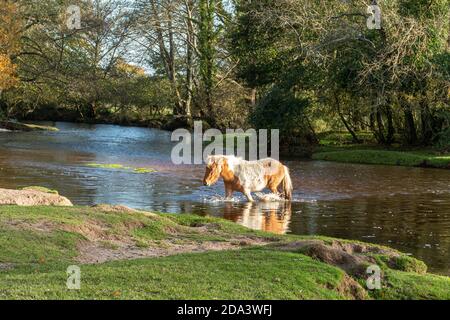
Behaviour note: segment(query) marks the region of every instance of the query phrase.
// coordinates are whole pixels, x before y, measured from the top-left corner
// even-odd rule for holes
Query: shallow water
[[[56,189],[76,204],[87,205],[98,203],[123,204],[132,207],[164,212],[201,214],[223,217],[249,227],[278,233],[317,234],[365,241],[387,245],[399,249],[425,261],[429,266],[431,271],[450,275],[450,170],[358,165],[311,161],[285,161],[290,168],[295,189],[293,203],[259,201],[253,204],[246,203],[241,195],[235,194],[234,201],[223,201],[224,189],[221,183],[209,188],[202,185],[204,166],[174,166],[170,160],[171,147],[170,133],[153,129],[99,125],[56,123],[60,132],[0,132],[0,187],[11,188],[38,185]],[[154,168],[158,172],[140,174],[127,170],[104,169],[86,166],[90,163],[121,164],[125,166]]]

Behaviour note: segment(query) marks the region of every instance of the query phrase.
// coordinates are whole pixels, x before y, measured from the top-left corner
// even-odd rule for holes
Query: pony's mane
[[[233,170],[235,166],[243,162],[244,160],[240,157],[236,157],[233,155],[209,155],[207,159],[206,164],[209,165],[213,163],[220,163],[220,160],[226,160],[229,168],[231,169],[229,170]]]

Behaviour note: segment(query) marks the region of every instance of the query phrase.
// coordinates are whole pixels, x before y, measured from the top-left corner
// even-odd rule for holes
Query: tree
[[[449,88],[448,71],[444,71],[448,61],[449,7],[448,0],[437,1],[415,0],[378,1],[382,14],[382,26],[378,31],[367,28],[367,1],[334,1],[267,0],[263,1],[237,1],[236,27],[232,35],[234,53],[240,58],[239,75],[249,86],[258,88],[261,97],[270,95],[273,88],[294,91],[296,97],[310,97],[309,109],[319,107],[328,114],[336,116],[357,142],[356,130],[361,127],[370,128],[379,143],[392,144],[400,133],[411,143],[418,142],[418,133],[422,144],[431,144],[448,125],[448,121],[443,121],[441,106],[448,104],[448,95],[441,93]],[[303,112],[303,119],[308,120],[309,112]]]
[[[199,0],[198,42],[198,46],[200,65],[200,72],[205,94],[205,100],[207,112],[206,113],[208,120],[212,125],[214,120],[213,111],[213,91],[215,83],[216,71],[216,62],[217,40],[220,29],[217,30],[215,24],[215,16],[217,8],[217,0]]]
[[[19,40],[22,23],[18,16],[19,9],[16,3],[8,0],[2,0],[0,11],[0,94],[5,90],[12,88],[17,85],[18,81],[16,71],[17,66],[12,62],[12,57],[19,49]],[[0,102],[1,100],[1,94],[0,96]]]

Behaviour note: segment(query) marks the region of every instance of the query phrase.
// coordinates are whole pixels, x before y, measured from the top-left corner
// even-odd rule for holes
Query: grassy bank
[[[323,237],[281,236],[251,230],[221,219],[182,215],[155,214],[139,212],[122,207],[101,206],[92,208],[82,207],[63,208],[2,206],[0,210],[0,299],[34,298],[39,299],[221,299],[450,299],[450,278],[425,273],[426,267],[422,262],[385,247]],[[365,283],[367,265],[377,263],[382,269],[382,290],[367,291]],[[81,290],[67,290],[66,285],[66,268],[73,264],[81,266]]]
[[[59,131],[56,127],[46,126],[33,124],[18,122],[13,121],[9,121],[3,120],[5,121],[0,121],[0,128],[1,128],[14,131]]]
[[[369,134],[361,135],[362,143],[360,144],[353,143],[349,134],[335,132],[326,134],[320,135],[320,145],[315,151],[312,157],[315,160],[333,161],[347,163],[373,164],[388,165],[437,168],[450,169],[450,153],[430,148],[407,148],[396,145],[385,147],[376,144]]]

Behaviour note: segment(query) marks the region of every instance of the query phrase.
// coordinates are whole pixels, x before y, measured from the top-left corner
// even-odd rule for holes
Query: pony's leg
[[[270,184],[269,188],[273,194],[277,195],[279,194],[278,187],[279,186],[271,185]]]
[[[232,197],[233,193],[233,189],[231,187],[227,187],[226,185],[225,189],[226,197],[227,200],[230,200]]]
[[[244,190],[243,194],[244,192],[244,194],[247,198],[249,202],[254,202],[253,197],[252,199],[251,192],[248,190]]]

